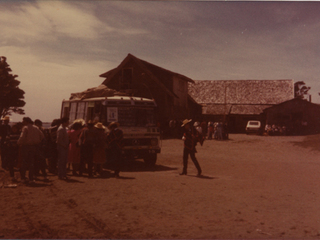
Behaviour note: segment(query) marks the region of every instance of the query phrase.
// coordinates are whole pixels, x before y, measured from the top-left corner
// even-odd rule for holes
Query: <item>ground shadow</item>
[[[68,183],[85,183],[82,181],[80,181],[76,179],[72,178],[69,178],[62,180]]]
[[[97,178],[113,178],[114,176],[114,174],[112,172],[104,170],[103,170],[99,173],[101,174],[96,177]]]
[[[203,175],[197,176],[199,175],[189,175],[187,176],[194,177],[204,179],[212,179],[210,180],[216,179],[220,179],[217,177],[212,177]]]
[[[105,178],[103,179],[108,178],[113,178],[114,176],[114,174],[108,170],[101,170],[99,174],[94,174],[91,176],[88,175],[88,171],[89,170],[85,169],[83,174],[81,175],[71,175],[71,174],[69,175],[77,178],[86,178],[90,179]]]
[[[37,182],[39,182],[48,183],[46,184],[51,183],[53,182],[53,180],[47,179],[42,179],[36,178],[35,181]]]
[[[118,179],[129,180],[133,180],[137,178],[132,177],[124,177],[120,175],[120,176],[116,178]]]
[[[104,169],[98,173],[100,174],[94,175],[91,177],[86,173],[83,175],[75,176],[77,177],[91,179],[102,179],[115,178],[115,175],[111,169],[111,171]],[[119,179],[136,179],[133,177],[124,177],[120,176],[120,177],[117,178]],[[120,173],[121,174],[122,170]]]
[[[176,170],[179,168],[173,168],[161,165],[149,165],[145,163],[142,161],[137,160],[133,161],[132,160],[128,160],[126,161],[125,161],[122,168],[121,167],[121,172],[148,172],[167,171]],[[104,168],[109,169],[113,169],[112,164],[105,164]]]
[[[52,183],[46,183],[48,184],[42,183],[34,182],[30,182],[25,185],[28,187],[36,188],[39,187],[47,187],[52,185]]]

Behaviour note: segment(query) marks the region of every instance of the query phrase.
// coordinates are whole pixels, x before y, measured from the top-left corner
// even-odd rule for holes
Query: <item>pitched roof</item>
[[[193,83],[189,83],[188,90],[191,97],[201,104],[211,104],[209,103],[218,104],[257,104],[261,105],[276,104],[292,99],[294,96],[294,84],[293,80],[197,80]]]
[[[140,59],[136,57],[129,53],[127,57],[122,61],[118,67],[111,70],[100,75],[98,76],[103,77],[107,79],[101,84],[103,84],[107,85],[107,82],[125,66],[125,64],[132,60],[142,68],[145,73],[163,89],[172,96],[178,97],[177,96],[177,95],[165,86],[161,81],[162,78],[167,78],[175,76],[179,77],[179,78],[188,82],[192,83],[195,82],[191,79],[185,76],[178,73],[173,72],[155,65],[148,62]]]
[[[270,106],[270,107],[264,109],[264,112],[266,112],[270,110],[281,108],[282,106],[286,106],[288,103],[292,103],[292,106],[297,106],[297,104],[301,105],[305,107],[307,106],[311,106],[317,109],[318,107],[320,110],[320,105],[315,103],[310,102],[304,99],[298,98],[294,98],[289,100],[278,104]]]

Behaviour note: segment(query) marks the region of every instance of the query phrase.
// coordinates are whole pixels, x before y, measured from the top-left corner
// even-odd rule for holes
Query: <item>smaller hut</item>
[[[289,130],[291,134],[297,135],[308,134],[313,134],[320,133],[320,105],[309,102],[309,101],[298,98],[295,98],[284,102],[265,109],[264,108],[263,114],[265,115],[266,123],[272,125],[285,126]]]

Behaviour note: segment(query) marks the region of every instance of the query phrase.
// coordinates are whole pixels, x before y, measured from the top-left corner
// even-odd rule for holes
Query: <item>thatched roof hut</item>
[[[190,95],[195,101],[203,106],[203,114],[260,114],[266,108],[294,98],[294,84],[293,80],[197,80],[193,83],[189,83],[188,90]]]
[[[228,122],[230,132],[242,132],[245,130],[245,126],[248,120],[262,120],[261,114],[263,113],[263,110],[276,104],[292,99],[294,96],[294,84],[293,80],[197,80],[193,83],[189,83],[188,90],[191,97],[198,103],[202,105],[202,112],[204,119],[212,121],[224,121]]]

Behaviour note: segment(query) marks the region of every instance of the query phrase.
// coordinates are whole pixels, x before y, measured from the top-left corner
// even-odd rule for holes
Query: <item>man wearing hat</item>
[[[9,120],[10,120],[9,116],[5,116],[5,117],[0,120],[2,120],[2,124],[0,124],[0,134],[1,140],[0,144],[1,154],[1,163],[2,163],[1,167],[4,169],[8,167],[7,162],[7,158],[8,150],[6,142],[7,138],[8,137],[9,137],[11,130],[11,128],[9,124]]]
[[[107,143],[109,151],[107,152],[111,155],[109,155],[109,158],[114,166],[114,173],[116,178],[118,178],[122,165],[122,160],[121,151],[123,143],[123,133],[121,129],[119,129],[119,125],[121,125],[117,122],[113,122],[108,125],[108,128],[110,131],[107,136]]]
[[[197,143],[199,140],[199,134],[197,130],[191,125],[191,120],[185,119],[181,127],[185,128],[184,129],[184,134],[182,138],[184,141],[183,162],[183,170],[181,174],[179,175],[187,175],[188,155],[190,155],[191,159],[193,162],[198,171],[197,177],[198,176],[200,176],[202,172],[201,168],[195,156]]]

